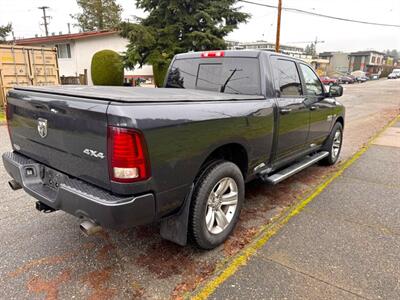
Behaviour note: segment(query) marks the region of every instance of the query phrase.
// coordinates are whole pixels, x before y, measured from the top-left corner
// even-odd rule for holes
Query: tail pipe
[[[20,189],[22,188],[20,184],[16,181],[13,179],[14,180],[10,180],[8,183],[11,189],[15,191]]]
[[[89,236],[101,231],[102,229],[102,227],[95,223],[89,220],[86,220],[80,224],[80,228],[83,233],[88,236]]]

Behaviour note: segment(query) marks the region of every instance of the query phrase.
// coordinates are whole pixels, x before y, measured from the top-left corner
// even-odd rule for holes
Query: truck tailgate
[[[7,111],[11,139],[14,150],[48,166],[74,177],[84,180],[106,189],[110,188],[107,157],[107,112],[108,102],[94,100],[32,92],[13,90],[9,92]]]

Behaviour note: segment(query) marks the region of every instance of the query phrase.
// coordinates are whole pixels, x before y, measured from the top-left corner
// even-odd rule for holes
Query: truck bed
[[[192,102],[215,101],[250,100],[264,99],[263,95],[249,95],[221,93],[217,92],[192,89],[160,88],[128,87],[93,86],[68,85],[66,86],[22,86],[13,88],[16,90],[69,96],[76,97],[119,102],[132,103],[161,102]]]

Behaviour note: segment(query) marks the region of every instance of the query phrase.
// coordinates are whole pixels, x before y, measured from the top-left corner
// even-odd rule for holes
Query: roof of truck
[[[35,92],[47,94],[85,98],[121,102],[135,103],[158,102],[187,102],[210,101],[248,100],[264,99],[263,95],[252,95],[232,94],[193,89],[167,88],[124,87],[108,86],[93,86],[71,85],[66,85],[62,86],[19,86],[14,88],[15,91],[22,91]]]

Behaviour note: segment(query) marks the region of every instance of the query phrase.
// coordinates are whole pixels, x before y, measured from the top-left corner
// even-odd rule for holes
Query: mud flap
[[[178,213],[169,217],[162,221],[161,220],[160,234],[162,238],[173,242],[184,247],[187,243],[188,225],[189,220],[190,206],[192,195],[194,189],[194,185],[193,183],[186,198],[184,204]]]

